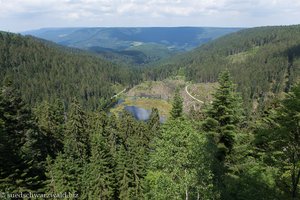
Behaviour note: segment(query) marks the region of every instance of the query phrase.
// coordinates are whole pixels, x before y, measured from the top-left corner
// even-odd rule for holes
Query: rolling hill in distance
[[[129,28],[98,28],[46,28],[23,32],[24,35],[30,35],[51,41],[64,46],[73,47],[94,52],[110,60],[118,62],[124,62],[128,64],[139,65],[147,64],[161,59],[166,58],[178,53],[190,50],[224,35],[241,30],[241,28],[223,28],[201,27],[151,27]]]

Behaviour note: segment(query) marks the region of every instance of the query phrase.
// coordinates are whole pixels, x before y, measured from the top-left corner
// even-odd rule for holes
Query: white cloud
[[[300,11],[300,0],[0,0],[0,30],[23,30],[41,27],[58,26],[177,26],[186,25],[209,26],[254,26],[278,24],[291,24],[300,23]]]

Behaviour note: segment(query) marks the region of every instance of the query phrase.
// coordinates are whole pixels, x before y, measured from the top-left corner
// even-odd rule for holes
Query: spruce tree
[[[159,112],[157,108],[152,108],[151,114],[147,123],[150,131],[154,134],[152,135],[156,134],[160,127],[160,119]]]
[[[228,71],[224,71],[226,72],[221,73],[218,80],[219,84],[219,88],[217,90],[214,95],[214,99],[211,106],[207,109],[206,114],[207,118],[203,125],[203,129],[208,132],[212,133],[216,142],[218,149],[218,161],[224,161],[226,155],[230,153],[234,143],[234,138],[242,119],[241,100],[235,91],[235,87],[232,81]]]
[[[41,144],[45,139],[34,122],[31,112],[26,106],[17,90],[16,90],[9,84],[1,88],[0,91],[0,188],[2,191],[15,192],[22,192],[37,191],[41,189],[43,176],[44,173],[42,164],[46,157],[44,148]]]
[[[149,131],[144,122],[139,122],[134,119],[129,113],[123,113],[122,118],[119,122],[119,127],[118,129],[120,137],[120,143],[118,146],[117,157],[116,176],[118,184],[119,191],[119,199],[142,199],[142,182],[146,172],[146,164],[147,152],[149,141],[148,142],[149,135],[148,133]]]
[[[292,88],[290,93],[287,94],[286,98],[278,102],[278,104],[268,111],[268,115],[263,118],[258,127],[255,133],[256,139],[256,144],[260,151],[260,155],[263,155],[264,161],[269,167],[276,167],[277,171],[277,180],[279,188],[286,194],[285,198],[299,199],[300,195],[300,188],[299,184],[300,180],[300,111],[300,83]]]
[[[136,135],[130,139],[130,148],[128,152],[129,154],[129,161],[128,165],[133,178],[132,185],[131,195],[131,199],[135,199],[137,200],[142,198],[143,194],[142,182],[146,174],[146,170],[147,164],[146,166],[146,161],[148,158],[148,152],[147,154],[148,146],[148,142],[145,143],[145,138],[140,138],[140,136]],[[138,131],[142,133],[143,133],[147,131],[146,129],[140,129],[143,131]]]
[[[48,178],[46,191],[50,193],[62,193],[81,194],[82,176],[83,171],[82,166],[83,168],[82,162],[79,161],[81,160],[74,160],[73,158],[69,157],[66,154],[60,153],[56,156],[55,160],[52,161],[50,157],[48,158],[47,167],[47,172],[46,174]]]
[[[89,141],[88,128],[87,117],[85,113],[82,109],[79,103],[76,99],[74,99],[72,104],[71,104],[67,122],[66,125],[65,138],[64,149],[64,153],[69,157],[70,157],[84,161],[88,158],[89,152]]]
[[[228,162],[227,157],[232,151],[236,136],[239,132],[239,126],[243,118],[241,106],[241,99],[235,91],[235,87],[231,79],[230,75],[228,71],[223,71],[220,75],[218,80],[219,86],[214,95],[214,99],[212,103],[208,108],[205,113],[207,117],[203,124],[203,129],[207,134],[209,138],[211,148],[215,148],[215,150],[209,150],[209,152],[213,152],[213,156],[215,159],[213,166],[213,171],[215,179],[215,184],[219,189],[224,190],[224,177],[228,169]]]
[[[104,114],[102,118],[107,120],[107,124],[104,128],[103,134],[106,139],[110,149],[110,153],[114,158],[114,160],[116,160],[115,158],[117,154],[117,149],[121,142],[121,138],[118,129],[118,123],[117,119],[115,115],[107,116],[109,115]]]
[[[47,141],[46,147],[47,149],[47,154],[48,154],[53,158],[60,152],[63,150],[64,131],[63,131],[65,124],[64,110],[62,102],[59,100],[57,100],[53,103],[49,103],[45,101],[40,104],[34,109],[34,113],[36,118],[36,120],[40,129],[43,133]]]
[[[127,200],[131,199],[131,195],[133,188],[131,187],[133,180],[133,174],[131,173],[129,165],[130,165],[130,158],[127,151],[125,149],[123,145],[121,145],[118,151],[117,159],[116,176],[118,185],[118,189],[119,199],[122,199]]]
[[[101,199],[105,200],[105,199],[109,200],[114,198],[115,186],[114,181],[115,179],[113,171],[115,166],[112,166],[113,158],[110,154],[108,144],[103,137],[101,133],[102,131],[100,128],[97,132],[95,129],[91,136],[91,155],[89,164],[85,166],[84,179],[85,184],[84,191],[84,196],[88,199]]]
[[[64,142],[64,153],[59,154],[53,162],[54,163],[49,162],[48,171],[47,175],[49,179],[48,184],[48,190],[55,192],[67,192],[76,193],[80,195],[82,194],[84,182],[83,179],[83,166],[87,165],[90,150],[89,145],[89,141],[88,128],[87,118],[85,113],[78,102],[75,99],[71,105],[66,126]]]
[[[182,117],[183,115],[183,100],[180,94],[180,91],[178,87],[175,92],[174,99],[173,97],[172,109],[170,113],[172,119],[176,119]]]
[[[155,138],[153,147],[155,148],[150,153],[150,157],[147,175],[145,178],[145,193],[146,199],[160,200],[169,199],[195,199],[199,198],[208,199],[213,198],[212,189],[212,175],[206,158],[205,145],[206,141],[205,137],[197,132],[189,121],[181,119],[174,120],[169,120],[162,126],[161,135]]]

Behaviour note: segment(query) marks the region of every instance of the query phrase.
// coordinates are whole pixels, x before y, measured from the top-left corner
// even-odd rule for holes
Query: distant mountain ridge
[[[97,27],[93,28],[45,28],[37,30],[28,31],[21,33],[24,35],[30,35],[52,41],[65,46],[78,48],[95,52],[111,60],[123,61],[136,64],[143,64],[159,60],[179,52],[191,50],[210,41],[230,33],[241,30],[241,28],[223,28],[201,27],[141,27],[129,28],[123,27],[114,28]]]
[[[227,34],[241,30],[241,28],[223,28],[201,27],[151,27],[121,28],[94,28],[44,28],[37,30],[28,31],[21,33],[26,35],[28,34],[55,42],[61,44],[74,47],[85,48],[95,46],[100,46],[105,48],[120,49],[127,48],[128,44],[133,46],[140,45],[135,42],[149,43],[155,43],[165,45],[171,48],[173,48],[185,50],[197,47],[206,42]],[[120,42],[118,43],[112,43],[114,42]],[[100,43],[102,41],[105,43]]]

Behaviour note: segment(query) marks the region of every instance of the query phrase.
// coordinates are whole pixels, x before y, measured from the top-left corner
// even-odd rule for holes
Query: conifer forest
[[[300,200],[300,24],[292,26],[275,26],[243,29],[210,41],[192,50],[172,55],[141,66],[131,65],[123,61],[132,58],[110,59],[94,52],[64,46],[39,38],[0,31],[0,199],[43,199],[124,200]],[[160,110],[153,105],[148,120],[139,120],[125,109],[117,113],[112,111],[126,92],[140,84],[179,78],[184,79],[185,85],[174,86],[172,98],[168,100],[172,108],[163,121]],[[192,83],[204,84],[215,83],[211,101],[206,101],[202,104],[192,99],[190,108],[186,110],[183,95],[185,86]]]

